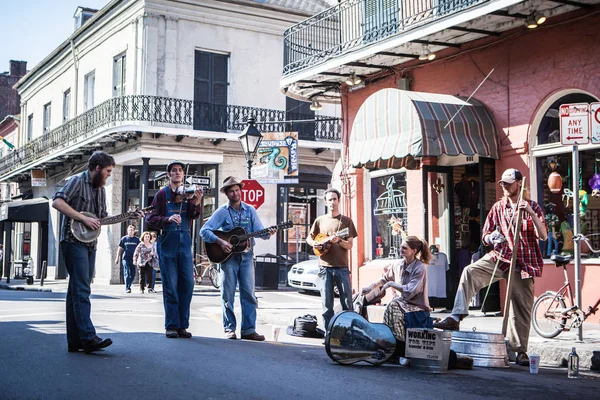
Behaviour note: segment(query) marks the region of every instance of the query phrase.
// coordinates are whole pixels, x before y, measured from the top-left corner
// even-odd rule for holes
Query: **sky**
[[[27,69],[30,70],[47,56],[74,32],[74,22],[73,15],[78,6],[96,9],[100,9],[111,1],[109,0],[18,0],[9,2],[2,6],[2,23],[0,23],[0,37],[3,45],[0,54],[0,72],[9,71],[9,60],[20,60],[27,61]]]

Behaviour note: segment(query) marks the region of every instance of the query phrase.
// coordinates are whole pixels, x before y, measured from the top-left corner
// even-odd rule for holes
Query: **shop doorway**
[[[477,163],[451,166],[423,166],[423,195],[425,207],[424,223],[425,229],[425,237],[429,244],[436,247],[439,253],[433,260],[428,270],[428,285],[429,297],[432,307],[445,307],[451,310],[462,271],[468,265],[492,249],[482,245],[481,236],[486,217],[492,206],[498,199],[495,177],[495,160],[480,157]],[[494,283],[490,289],[484,310],[486,312],[500,311],[499,283]],[[480,308],[485,295],[485,289],[472,298],[470,308],[476,309]]]

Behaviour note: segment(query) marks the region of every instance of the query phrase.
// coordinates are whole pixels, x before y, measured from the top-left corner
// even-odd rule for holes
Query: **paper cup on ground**
[[[279,340],[280,330],[281,332],[281,327],[277,326],[273,326],[272,331],[272,341],[276,342]]]
[[[529,355],[530,365],[530,373],[534,374],[538,374],[539,371],[540,355],[535,354],[531,354]]]

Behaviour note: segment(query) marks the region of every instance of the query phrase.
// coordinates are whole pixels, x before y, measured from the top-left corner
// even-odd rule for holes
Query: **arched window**
[[[549,240],[542,245],[543,257],[549,257],[554,252],[573,253],[572,237],[573,211],[573,199],[569,196],[574,188],[573,179],[572,146],[561,146],[559,108],[563,104],[599,102],[594,96],[580,92],[570,92],[564,91],[547,100],[534,120],[531,133],[535,136],[529,141],[532,145],[532,181],[530,185],[534,198],[544,210],[550,234]],[[579,168],[580,180],[578,184],[583,205],[580,209],[580,230],[582,234],[600,233],[600,197],[592,196],[594,188],[590,182],[595,182],[592,178],[600,173],[600,144],[579,146]],[[559,174],[562,180],[562,186],[551,192],[547,181],[553,172]],[[582,246],[582,255],[592,257],[600,257],[600,253],[593,254],[586,246]],[[600,236],[591,236],[593,248],[600,248]],[[555,173],[553,179],[557,178]]]

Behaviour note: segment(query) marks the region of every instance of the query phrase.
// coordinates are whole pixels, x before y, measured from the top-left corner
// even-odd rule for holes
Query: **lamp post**
[[[256,119],[252,117],[247,120],[248,125],[243,131],[238,138],[240,142],[246,158],[247,164],[247,171],[248,179],[251,179],[251,170],[253,163],[253,161],[259,146],[262,140],[262,135],[255,125]]]

